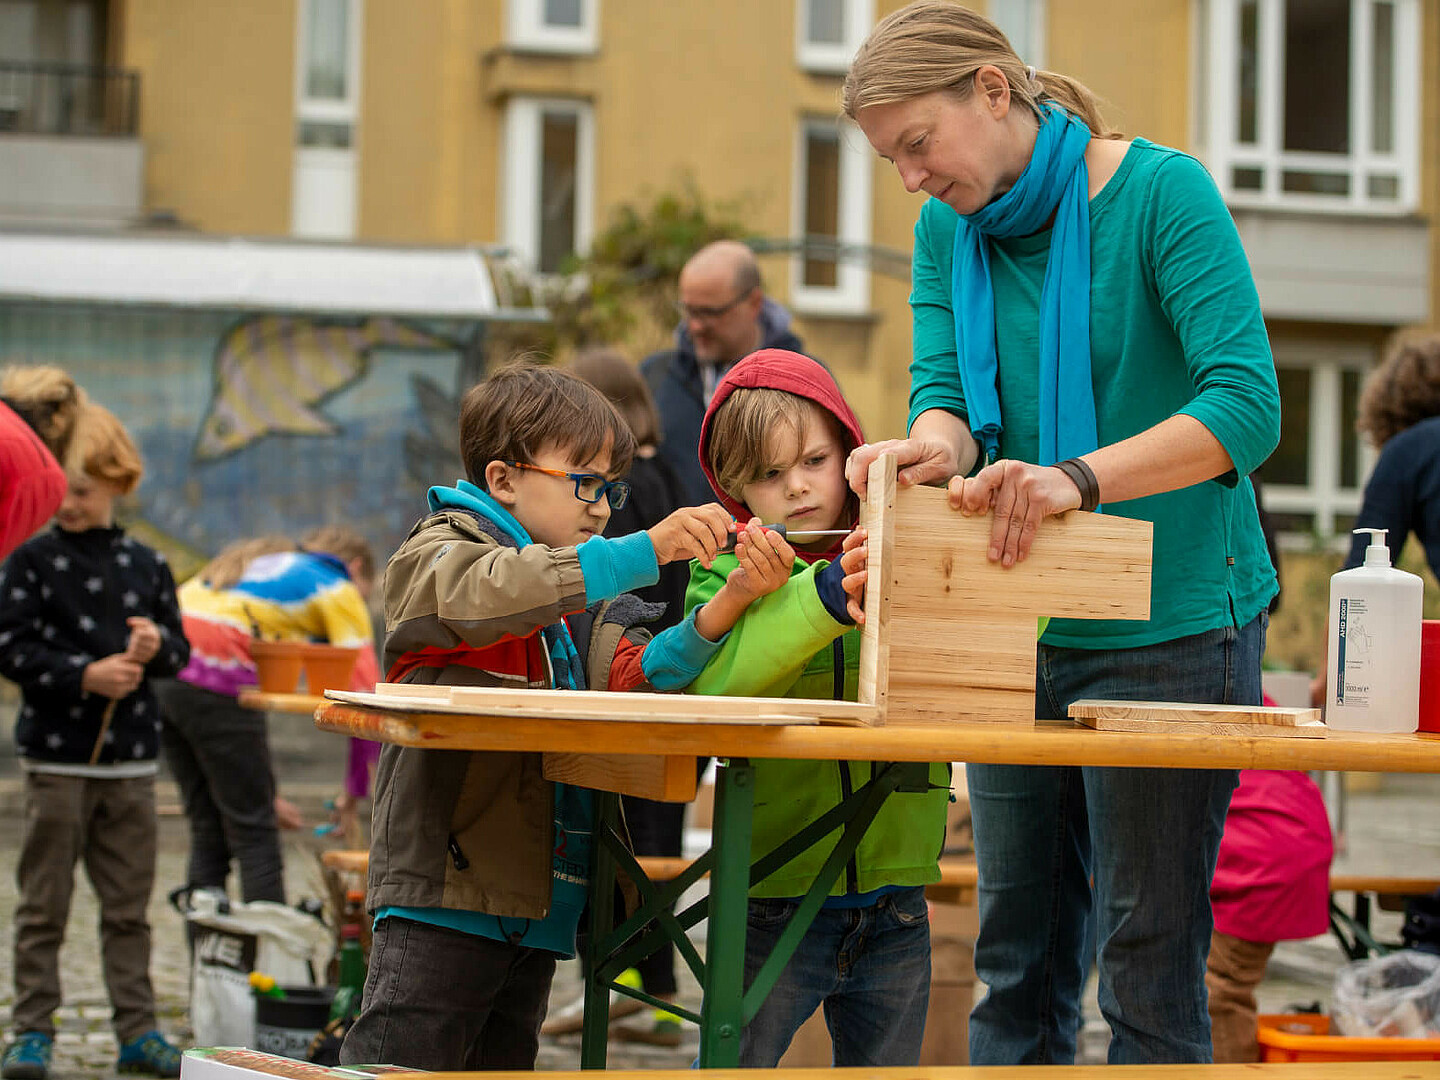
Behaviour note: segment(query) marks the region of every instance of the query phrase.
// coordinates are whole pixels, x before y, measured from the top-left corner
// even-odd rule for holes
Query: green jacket
[[[813,576],[828,564],[824,560],[808,565],[797,560],[788,583],[750,606],[688,692],[700,694],[742,696],[780,696],[856,700],[861,632],[834,620],[820,601]],[[831,893],[866,892],[888,885],[911,886],[936,882],[949,793],[949,763],[929,765],[930,790],[922,793],[896,792],[889,797]],[[869,781],[874,765],[867,761],[816,761],[765,759],[755,761],[755,804],[752,834],[752,860],[769,852]],[[778,871],[752,887],[752,897],[797,897],[806,892],[842,834],[839,828]],[[719,556],[709,570],[694,562],[686,600],[687,613],[712,598],[739,563],[733,554]],[[843,673],[843,685],[837,687],[836,658]]]

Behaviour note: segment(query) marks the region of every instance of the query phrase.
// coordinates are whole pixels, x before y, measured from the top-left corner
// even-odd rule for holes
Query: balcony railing
[[[0,61],[0,133],[76,136],[111,136],[132,137],[137,133],[140,77],[138,72],[80,64]]]

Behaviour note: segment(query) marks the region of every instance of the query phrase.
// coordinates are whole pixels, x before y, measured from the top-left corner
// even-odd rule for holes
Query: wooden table
[[[650,882],[623,845],[618,824],[618,795],[597,792],[596,858],[591,907],[590,954],[585,957],[586,1017],[580,1058],[583,1068],[604,1068],[611,988],[686,1016],[701,1026],[699,1063],[707,1068],[737,1065],[740,1030],[756,1010],[887,795],[915,781],[915,763],[938,761],[1192,768],[1260,768],[1440,772],[1440,736],[1331,733],[1325,738],[1258,738],[1095,731],[1073,723],[846,726],[751,726],[703,721],[683,723],[564,720],[428,713],[417,709],[364,707],[328,701],[315,712],[317,727],[338,733],[426,749],[718,757],[712,848],[685,873],[669,882]],[[751,868],[750,853],[754,758],[869,760],[886,763],[871,781],[824,818]],[[768,963],[747,993],[742,980],[748,885],[838,828],[843,836]],[[615,985],[616,975],[669,940],[704,989],[699,1015]],[[641,887],[642,908],[613,928],[613,880],[620,868]],[[707,871],[711,878],[708,898],[672,915],[669,906]],[[708,917],[708,955],[702,959],[684,931]]]

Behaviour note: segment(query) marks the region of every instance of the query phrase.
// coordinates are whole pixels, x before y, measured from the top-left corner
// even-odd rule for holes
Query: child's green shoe
[[[180,1050],[165,1039],[158,1030],[152,1030],[121,1046],[116,1068],[119,1073],[135,1073],[152,1075],[164,1078],[174,1078],[180,1076],[182,1055]]]
[[[47,1080],[52,1052],[52,1038],[37,1031],[29,1031],[19,1035],[6,1050],[0,1062],[0,1074],[6,1080]]]

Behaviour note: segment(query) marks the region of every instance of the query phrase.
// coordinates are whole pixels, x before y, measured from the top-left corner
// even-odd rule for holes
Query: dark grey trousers
[[[286,901],[279,833],[274,814],[275,782],[268,747],[265,713],[240,706],[237,700],[174,679],[153,682],[165,721],[161,736],[165,757],[180,788],[191,832],[187,885],[225,889],[232,860],[238,865],[242,900]]]
[[[387,917],[376,924],[361,1011],[346,1036],[340,1055],[341,1064],[383,1063],[436,1071],[477,1070],[533,1070],[539,1048],[539,1029],[544,1017],[556,961],[552,953],[397,917]]]

